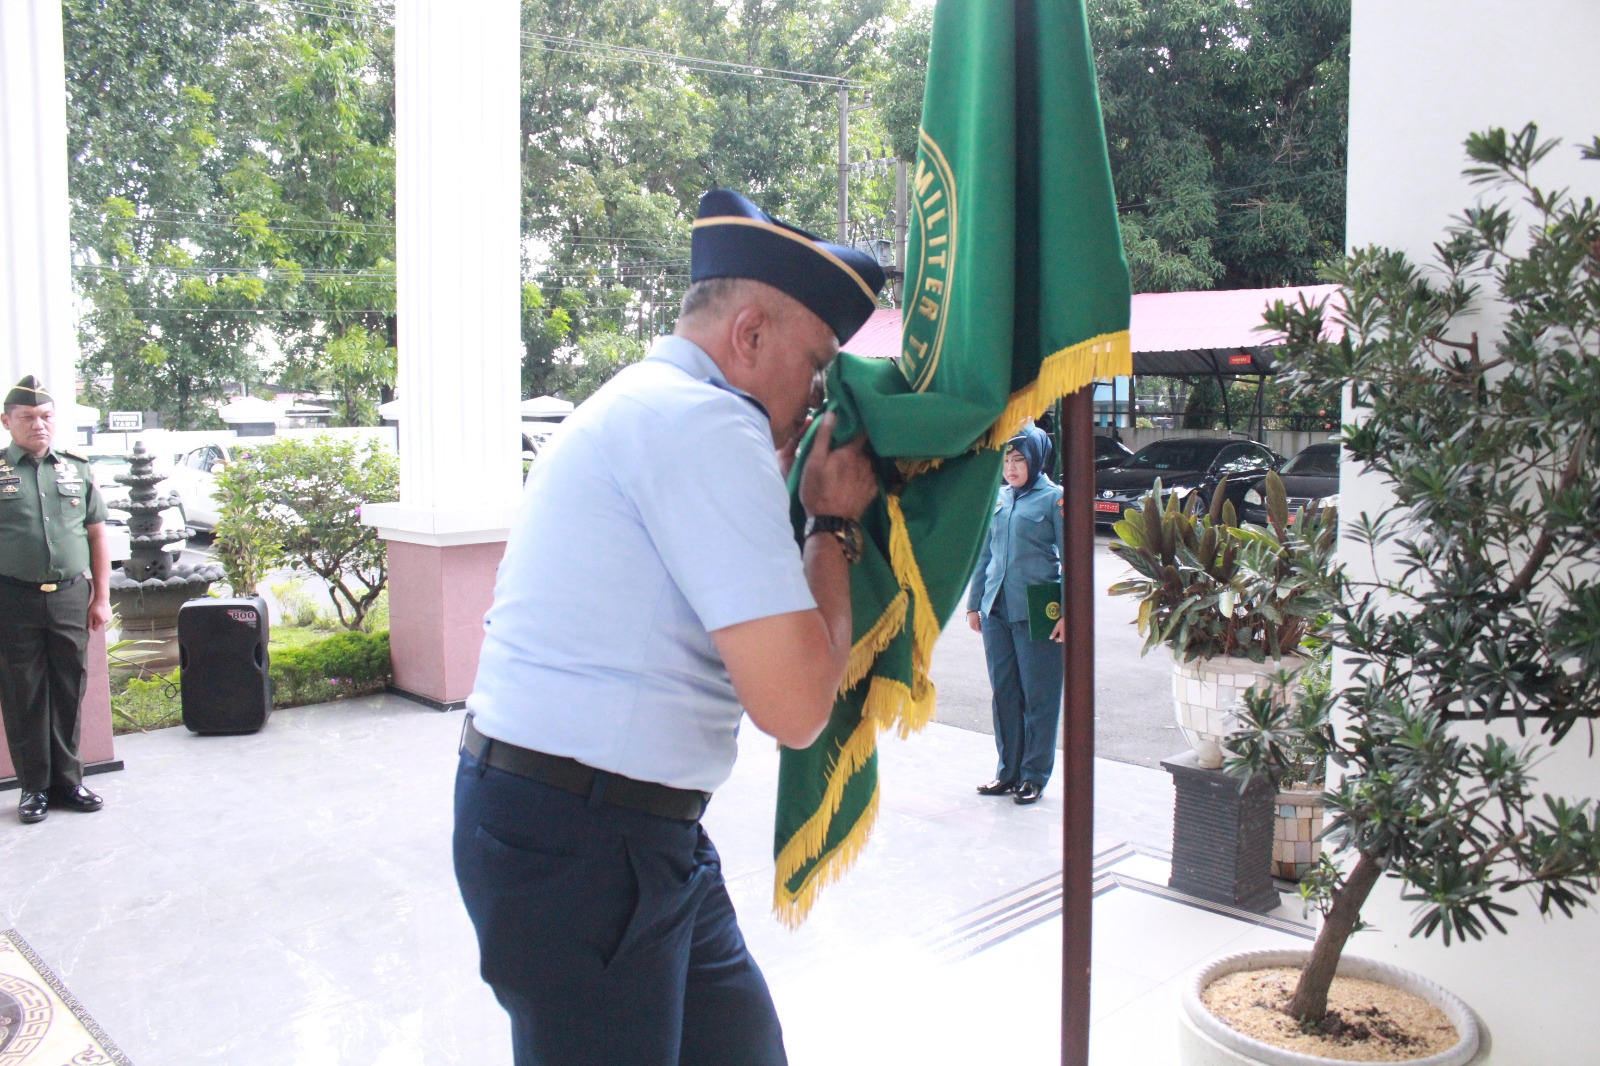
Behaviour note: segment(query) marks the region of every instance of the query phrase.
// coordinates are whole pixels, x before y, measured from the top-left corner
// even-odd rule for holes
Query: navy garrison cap
[[[777,221],[737,192],[718,189],[703,195],[693,230],[691,257],[691,280],[695,282],[722,277],[746,278],[766,283],[794,298],[824,321],[843,345],[866,322],[877,305],[877,295],[885,283],[885,276],[875,259],[857,250],[823,240],[803,230]]]
[[[26,375],[5,395],[4,405],[40,406],[55,402],[51,394],[42,387],[33,375]]]

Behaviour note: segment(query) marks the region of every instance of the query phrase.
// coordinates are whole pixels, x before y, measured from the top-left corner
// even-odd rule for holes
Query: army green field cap
[[[30,374],[25,376],[17,382],[5,396],[4,405],[38,406],[54,402],[53,396],[41,386],[35,376]]]

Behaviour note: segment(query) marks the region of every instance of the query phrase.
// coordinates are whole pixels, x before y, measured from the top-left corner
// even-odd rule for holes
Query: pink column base
[[[506,544],[499,542],[439,547],[392,540],[388,542],[390,641],[395,689],[442,709],[457,706],[468,697],[474,684],[483,636],[483,619],[492,603],[495,573]]]
[[[116,760],[114,753],[105,630],[91,632],[87,653],[87,677],[81,708],[79,755],[87,772],[122,769],[122,763]],[[17,783],[8,748],[0,743],[0,789],[14,787]]]

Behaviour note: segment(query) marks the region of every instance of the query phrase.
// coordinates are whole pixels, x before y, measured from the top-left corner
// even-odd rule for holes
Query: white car
[[[219,521],[220,502],[216,497],[216,475],[238,455],[240,445],[209,443],[200,446],[183,455],[177,460],[166,481],[159,489],[175,497],[183,521],[192,528],[210,531]]]

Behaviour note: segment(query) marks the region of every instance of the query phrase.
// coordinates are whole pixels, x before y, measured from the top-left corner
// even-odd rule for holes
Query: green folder
[[[1027,586],[1029,634],[1032,640],[1048,639],[1061,617],[1061,585],[1058,581]]]

